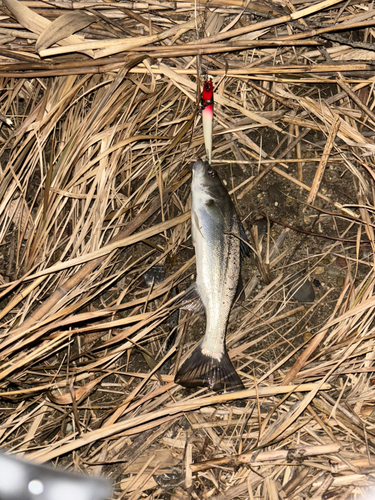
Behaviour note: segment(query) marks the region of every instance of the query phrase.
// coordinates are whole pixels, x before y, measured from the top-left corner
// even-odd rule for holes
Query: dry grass
[[[375,470],[374,369],[374,202],[375,102],[373,69],[375,12],[369,3],[326,1],[243,2],[236,0],[203,4],[186,1],[145,3],[86,1],[76,3],[2,0],[0,28],[0,147],[0,319],[0,446],[15,454],[112,479],[115,499],[232,499],[371,498]],[[200,335],[204,324],[199,316],[180,311],[175,344],[166,347],[170,316],[177,306],[173,286],[183,292],[195,271],[190,234],[190,163],[204,153],[198,94],[205,73],[212,75],[215,87],[214,164],[231,189],[254,248],[254,257],[244,265],[245,298],[233,309],[227,338],[230,354],[247,388],[241,393],[215,395],[204,389],[189,392],[174,384],[173,377],[181,337],[185,339],[182,356]],[[301,305],[291,296],[287,281],[297,268],[321,283],[314,302]],[[143,275],[156,264],[165,264],[165,279],[147,286]],[[267,232],[262,238],[252,220],[266,213]],[[166,359],[173,360],[168,375],[159,370]],[[281,188],[273,199],[275,183]]]

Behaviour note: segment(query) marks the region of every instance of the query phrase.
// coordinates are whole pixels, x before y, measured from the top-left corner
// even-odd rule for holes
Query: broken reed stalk
[[[320,455],[335,454],[340,451],[340,445],[336,444],[331,444],[327,445],[321,445],[310,447],[306,447],[284,450],[278,450],[267,452],[256,452],[246,453],[236,456],[231,456],[214,459],[203,462],[191,464],[191,468],[193,472],[198,472],[221,466],[237,466],[241,464],[251,463],[253,465],[263,462],[276,461],[280,460],[285,461],[289,461],[300,460],[305,457]]]
[[[340,126],[340,118],[336,115],[332,124],[332,128],[330,129],[326,144],[324,148],[323,153],[314,178],[309,195],[308,195],[306,203],[309,204],[314,204],[324,173],[324,171],[328,162],[330,153],[333,146],[335,138]]]
[[[252,76],[262,76],[278,74],[295,75],[303,74],[308,75],[342,72],[361,72],[371,72],[373,68],[369,63],[339,63],[333,65],[323,64],[312,66],[308,65],[268,66],[237,70],[211,70],[212,76],[235,77],[248,78]],[[101,74],[112,71],[116,71],[123,64],[115,62],[103,67],[91,63],[87,69],[74,68],[43,70],[44,69],[27,71],[2,71],[0,65],[0,77],[21,78],[37,78],[86,74]],[[137,68],[130,70],[130,73],[139,74],[148,74],[148,69]],[[193,75],[197,71],[188,69],[186,70],[176,69],[176,73],[180,74]],[[159,54],[155,54],[155,57],[176,57],[173,55]],[[153,74],[162,74],[163,72],[157,68],[152,68]],[[309,82],[314,81],[310,78]],[[322,81],[321,77],[318,81]]]

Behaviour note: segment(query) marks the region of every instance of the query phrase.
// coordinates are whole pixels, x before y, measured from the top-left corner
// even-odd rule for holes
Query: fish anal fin
[[[178,371],[175,378],[175,382],[185,387],[192,388],[201,386],[205,386],[215,391],[220,391],[231,392],[244,389],[244,386],[231,361],[225,349],[220,359],[215,358],[202,354],[201,343],[199,343],[194,350],[191,355],[182,365]]]
[[[197,313],[202,312],[205,310],[198,291],[196,282],[194,282],[185,292],[181,299],[180,298],[181,304],[179,307],[181,310],[185,310]]]

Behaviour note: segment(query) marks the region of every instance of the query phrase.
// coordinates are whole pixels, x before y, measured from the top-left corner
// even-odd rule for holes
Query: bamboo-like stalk
[[[197,463],[191,465],[192,472],[195,472],[207,470],[214,467],[230,465],[230,466],[251,463],[267,462],[275,460],[281,460],[285,461],[298,460],[304,457],[308,457],[318,455],[335,454],[340,450],[340,446],[337,444],[331,444],[301,448],[297,448],[293,450],[277,450],[269,452],[259,452],[247,453],[237,456],[225,457],[209,460],[205,462]]]

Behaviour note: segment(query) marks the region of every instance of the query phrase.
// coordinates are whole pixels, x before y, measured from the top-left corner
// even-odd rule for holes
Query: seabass
[[[225,337],[229,314],[236,294],[240,273],[240,248],[241,240],[237,237],[246,238],[230,197],[215,171],[208,165],[199,160],[194,165],[192,171],[192,206],[191,215],[193,244],[195,248],[197,273],[196,288],[204,307],[206,315],[206,330],[203,338],[191,355],[182,365],[177,373],[175,381],[186,387],[207,386],[216,391],[221,390],[231,391],[245,388],[244,387],[230,360],[226,350]]]

